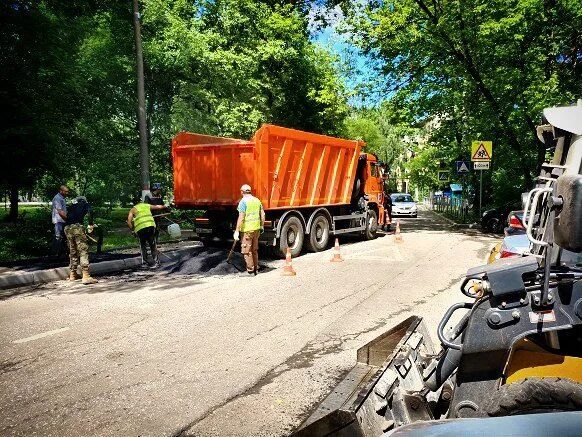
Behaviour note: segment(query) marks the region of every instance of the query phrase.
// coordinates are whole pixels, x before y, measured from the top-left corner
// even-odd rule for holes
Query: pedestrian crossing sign
[[[438,178],[439,182],[448,182],[449,180],[449,171],[439,171],[438,174]]]
[[[471,161],[476,162],[490,162],[492,155],[492,141],[472,141]]]
[[[456,161],[456,163],[457,173],[460,174],[469,173],[470,171],[470,162],[466,161]]]

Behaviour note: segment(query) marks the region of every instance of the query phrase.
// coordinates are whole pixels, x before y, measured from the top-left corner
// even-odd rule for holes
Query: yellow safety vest
[[[245,217],[241,226],[241,232],[250,232],[258,230],[261,228],[261,223],[260,214],[262,207],[260,200],[253,196],[249,196],[244,198],[246,205]]]
[[[137,232],[142,229],[153,226],[155,227],[155,221],[153,217],[151,212],[150,205],[146,203],[140,203],[134,206],[134,207],[137,212],[134,216],[133,220],[134,226],[134,231]]]

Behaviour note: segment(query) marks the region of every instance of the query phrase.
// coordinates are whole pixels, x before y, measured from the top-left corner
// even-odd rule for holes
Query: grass
[[[130,234],[112,233],[105,235],[102,250],[106,251],[120,248],[139,247],[139,240],[134,236]],[[169,236],[165,233],[161,233],[159,237],[159,242],[163,243],[170,240]]]

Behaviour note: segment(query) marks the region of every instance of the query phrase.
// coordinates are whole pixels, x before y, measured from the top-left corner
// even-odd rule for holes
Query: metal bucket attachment
[[[412,316],[364,346],[357,351],[357,363],[346,376],[293,435],[298,437],[311,436],[378,436],[395,426],[420,420],[433,419],[426,401],[422,393],[425,389],[423,379],[424,361],[432,359],[434,354],[432,342],[420,317]]]

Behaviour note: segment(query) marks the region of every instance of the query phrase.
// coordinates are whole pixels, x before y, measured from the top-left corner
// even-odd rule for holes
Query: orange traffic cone
[[[329,261],[334,262],[341,262],[345,260],[341,257],[340,251],[340,247],[338,238],[335,239],[334,251],[332,259]]]
[[[286,262],[282,272],[282,276],[294,276],[297,274],[296,273],[292,266],[292,260],[290,248],[287,248],[286,257]]]
[[[396,243],[403,243],[403,240],[400,229],[400,224],[399,219],[396,223],[396,228],[394,236],[394,239]]]

